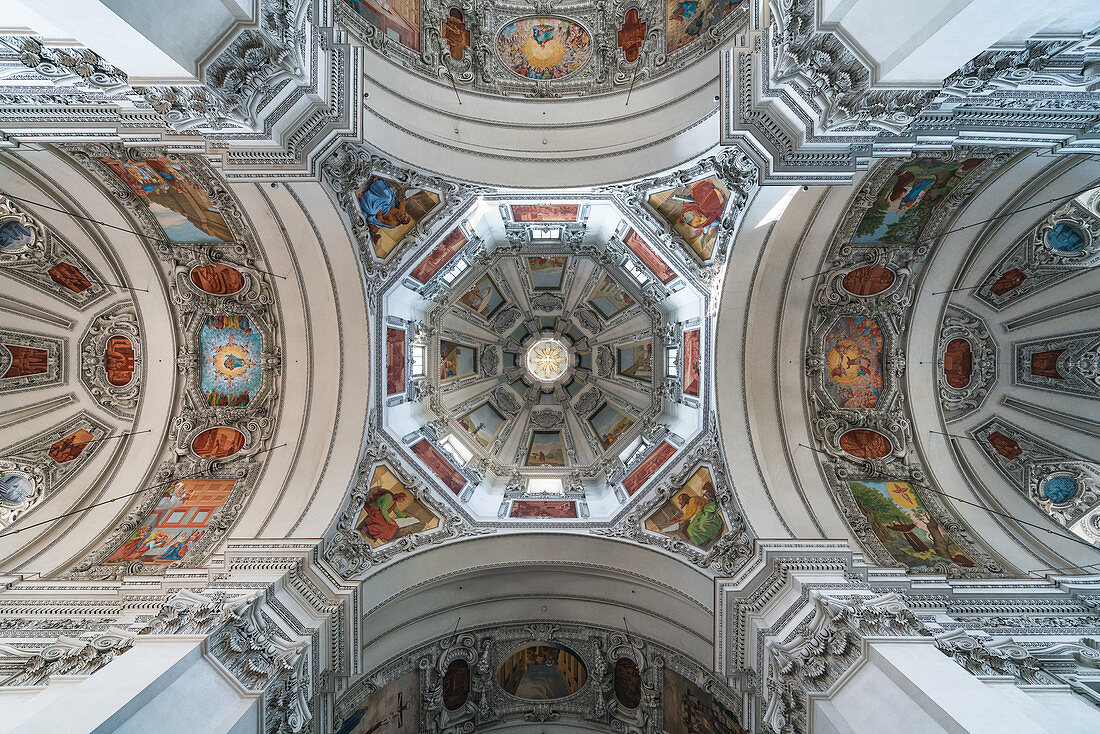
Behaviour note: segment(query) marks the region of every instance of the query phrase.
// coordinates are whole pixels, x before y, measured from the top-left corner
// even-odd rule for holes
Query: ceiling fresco
[[[534,97],[590,96],[594,94],[623,92],[683,69],[718,48],[722,41],[747,25],[749,3],[731,0],[669,0],[665,3],[625,2],[612,8],[586,0],[549,4],[532,14],[532,5],[512,0],[480,0],[468,4],[412,0],[390,3],[373,0],[337,0],[337,13],[343,24],[373,48],[404,67],[437,81],[482,93]]]

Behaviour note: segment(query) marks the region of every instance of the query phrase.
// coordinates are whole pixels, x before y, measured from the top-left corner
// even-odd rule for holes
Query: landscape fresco
[[[457,419],[459,425],[474,437],[481,446],[488,448],[496,439],[504,425],[505,420],[491,404],[486,402]]]
[[[366,499],[354,526],[357,533],[372,547],[378,547],[395,539],[434,528],[438,525],[438,520],[433,513],[413,496],[406,486],[399,481],[387,467],[379,466],[373,471]]]
[[[362,705],[346,717],[335,731],[335,734],[416,734],[421,731],[420,710],[421,699],[420,672],[415,670],[389,683],[367,696]]]
[[[722,705],[710,694],[692,682],[665,666],[662,704],[664,719],[664,731],[668,734],[747,734],[747,730],[742,727],[736,713]]]
[[[623,481],[623,485],[628,494],[632,495],[652,477],[660,467],[670,459],[676,450],[674,446],[667,442],[661,442]]]
[[[877,324],[871,319],[860,316],[839,318],[825,335],[824,344],[827,373],[824,382],[825,388],[836,405],[842,408],[874,408],[883,386],[883,337]]]
[[[567,519],[578,518],[576,504],[571,501],[525,501],[517,500],[512,502],[508,517],[517,518]]]
[[[440,340],[440,380],[445,381],[475,374],[477,367],[477,349],[460,343],[447,340]]]
[[[667,40],[667,52],[670,53],[686,46],[701,37],[711,28],[719,24],[740,0],[666,0]]]
[[[568,258],[564,256],[530,256],[525,258],[531,285],[534,290],[557,290],[561,288],[568,262]]]
[[[848,486],[858,507],[870,523],[874,533],[895,560],[913,570],[934,571],[936,564],[952,562],[968,568],[976,566],[957,546],[927,509],[909,482],[871,479],[849,481]]]
[[[200,332],[201,390],[208,405],[234,407],[247,405],[260,389],[262,376],[261,369],[262,342],[260,334],[251,324],[247,316],[232,314],[213,314],[208,316]]]
[[[466,484],[466,478],[425,439],[421,439],[410,447],[413,453],[457,495]]]
[[[606,450],[610,449],[635,423],[635,419],[610,404],[605,403],[588,418],[588,422],[596,433],[602,447]]]
[[[458,303],[486,319],[491,318],[505,302],[498,288],[489,276],[484,276],[476,282],[472,288],[459,299]]]
[[[564,439],[562,433],[558,431],[534,431],[531,436],[525,466],[536,466],[564,467],[567,466]]]
[[[624,243],[663,284],[667,284],[676,278],[676,274],[659,255],[657,255],[649,245],[634,229],[629,229],[623,239]]]
[[[619,374],[639,380],[650,380],[653,375],[653,345],[651,341],[645,341],[631,343],[617,348]]]
[[[223,216],[213,205],[205,189],[182,165],[166,157],[151,158],[140,161],[123,161],[105,157],[101,159],[146,205],[169,241],[181,243],[200,242],[233,242],[233,236]]]
[[[696,182],[655,193],[649,197],[649,204],[660,213],[684,240],[690,250],[703,261],[709,260],[713,254],[721,221],[729,196],[729,191],[716,175]]]
[[[467,238],[460,228],[456,227],[441,241],[436,246],[428,256],[423,259],[409,275],[422,283],[426,283],[467,243]]]
[[[386,258],[410,230],[439,205],[439,198],[434,192],[409,187],[378,177],[372,177],[356,195],[360,211],[366,219],[372,247],[377,258]]]
[[[515,651],[502,662],[497,672],[497,681],[501,688],[509,694],[518,698],[535,701],[547,701],[563,698],[578,692],[583,686],[587,678],[587,671],[582,661],[570,650],[551,643],[541,643]]]
[[[513,221],[518,222],[575,222],[578,216],[579,204],[512,204],[511,209]]]
[[[725,533],[727,529],[716,496],[710,471],[705,467],[700,467],[671,498],[646,520],[645,525],[647,529],[691,544],[705,551]]]
[[[612,318],[626,309],[634,305],[634,299],[612,280],[608,274],[604,273],[589,296],[588,301],[603,317],[608,319]]]
[[[420,0],[346,0],[356,12],[379,30],[386,38],[394,40],[415,51],[420,52]]]
[[[561,79],[576,71],[586,63],[591,54],[591,41],[588,31],[578,23],[561,18],[549,17],[528,17],[517,19],[506,25],[500,30],[497,40],[497,54],[504,66],[517,75],[526,79],[547,80]]]
[[[386,334],[387,356],[387,368],[386,373],[387,395],[399,394],[405,392],[406,378],[406,329],[387,327]]]
[[[907,244],[915,241],[929,219],[935,206],[985,160],[978,158],[944,161],[933,158],[916,158],[900,167],[879,191],[871,207],[864,214],[851,241],[855,244]]]
[[[236,480],[208,479],[185,479],[172,482],[164,491],[150,514],[119,548],[104,561],[102,566],[139,561],[147,565],[167,565],[184,559],[192,548],[204,535],[211,516],[227,500]]]

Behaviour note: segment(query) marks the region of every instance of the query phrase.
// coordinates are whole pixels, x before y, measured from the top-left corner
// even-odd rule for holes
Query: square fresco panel
[[[378,547],[395,539],[434,528],[438,525],[438,520],[430,510],[412,496],[411,492],[385,466],[378,466],[372,475],[366,501],[356,521],[355,529],[365,541],[373,547]]]
[[[716,175],[699,181],[655,193],[649,197],[649,204],[659,212],[684,240],[690,250],[703,261],[709,260],[713,253],[722,217],[729,198],[729,191]]]
[[[445,381],[475,374],[477,367],[477,349],[457,342],[445,340],[440,340],[440,380]]]
[[[504,299],[496,285],[490,277],[484,276],[477,281],[474,286],[459,299],[458,303],[486,319],[491,318],[500,308],[504,304]]]
[[[406,329],[391,328],[387,327],[387,346],[387,395],[403,393],[405,389],[406,351]]]
[[[717,500],[709,468],[700,467],[676,493],[650,517],[645,522],[647,529],[691,544],[705,551],[727,531]]]
[[[623,481],[623,485],[628,494],[632,495],[639,489],[672,457],[676,450],[673,445],[667,442],[661,442]]]
[[[682,379],[682,392],[699,397],[701,386],[701,330],[695,329],[683,332],[683,348],[682,359],[684,373]]]
[[[874,408],[882,388],[883,374],[883,337],[877,324],[873,320],[863,317],[840,317],[825,336],[824,345],[828,370],[824,382],[825,388],[837,406],[844,408]]]
[[[426,256],[410,274],[414,279],[426,284],[467,242],[466,236],[461,229],[456,227]]]
[[[604,273],[589,296],[588,301],[605,318],[610,319],[635,304],[634,299],[612,280],[608,274]]]
[[[426,439],[422,439],[410,447],[413,453],[457,495],[467,483],[465,477],[433,446]]]
[[[558,431],[534,431],[531,437],[525,463],[526,466],[536,466],[563,467],[567,466],[565,445],[562,433]]]
[[[487,448],[493,443],[503,427],[505,420],[490,403],[484,403],[473,410],[460,417],[457,422],[477,440],[480,445]]]
[[[625,376],[641,380],[650,380],[653,375],[653,344],[649,341],[637,342],[618,347],[618,372]]]
[[[578,216],[579,204],[542,204],[538,205],[514,204],[511,207],[513,221],[518,222],[575,222]]]
[[[166,157],[134,161],[122,161],[112,158],[100,158],[147,206],[168,240],[175,242],[234,242],[233,236],[223,216],[213,205],[205,189],[182,165]]]
[[[605,403],[587,420],[596,433],[604,450],[610,449],[635,423],[635,419],[609,404]]]
[[[435,193],[421,189],[412,188],[378,177],[372,177],[363,188],[357,192],[357,200],[361,212],[366,219],[373,250],[377,258],[385,258],[392,252],[409,230],[436,208],[440,200]]]
[[[901,166],[879,191],[871,207],[864,214],[852,239],[854,244],[903,244],[913,242],[928,221],[935,206],[952,192],[984,159],[972,158],[960,161],[944,161],[933,158],[917,158]]]
[[[334,734],[417,734],[420,730],[420,712],[421,694],[419,669],[413,671],[387,684],[367,697],[361,706],[344,719]]]
[[[508,517],[517,518],[570,519],[578,517],[576,505],[573,501],[525,501],[517,500],[512,502]]]
[[[706,34],[709,29],[718,25],[740,0],[666,0],[667,40],[667,52],[670,53],[686,46]]]
[[[692,682],[665,666],[662,704],[664,719],[664,731],[668,734],[747,734],[747,730],[741,726],[738,716],[735,712],[725,707],[710,694]]]
[[[386,38],[397,42],[416,52],[420,52],[420,11],[419,0],[346,0],[356,12],[380,31]]]
[[[935,572],[935,565],[953,562],[965,567],[973,567],[977,565],[963,553],[927,509],[909,482],[872,479],[856,480],[847,483],[859,509],[867,518],[875,535],[883,544],[895,560],[913,570]]]
[[[531,256],[526,258],[528,273],[531,285],[534,290],[557,290],[561,288],[568,261],[566,256],[551,256],[547,257]]]
[[[209,406],[246,406],[260,389],[262,377],[261,366],[262,344],[261,335],[251,324],[247,316],[232,314],[213,314],[208,316],[200,334],[201,373],[200,388]]]
[[[165,565],[184,559],[193,545],[202,538],[212,514],[225,502],[234,486],[236,480],[186,479],[172,482],[164,492],[150,514],[136,531],[113,553],[102,564],[109,565],[139,561],[147,565]]]
[[[630,229],[623,238],[624,243],[662,283],[667,284],[676,278],[676,274],[659,255],[657,255],[649,245],[634,229]]]

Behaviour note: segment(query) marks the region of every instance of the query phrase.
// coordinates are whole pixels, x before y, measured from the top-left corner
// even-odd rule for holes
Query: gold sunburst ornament
[[[565,373],[567,366],[567,353],[565,347],[555,339],[544,339],[535,343],[529,350],[526,358],[528,370],[533,377],[544,382],[551,382],[557,380]]]

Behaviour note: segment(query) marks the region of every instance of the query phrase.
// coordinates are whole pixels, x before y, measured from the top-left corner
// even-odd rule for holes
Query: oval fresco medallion
[[[460,708],[465,704],[469,697],[471,681],[469,664],[464,659],[457,659],[450,662],[445,671],[443,678],[443,697],[444,707],[449,711],[454,711]]]
[[[1078,485],[1077,481],[1073,476],[1062,474],[1051,476],[1044,481],[1042,485],[1042,494],[1048,500],[1056,504],[1061,504],[1066,502],[1073,498],[1077,493]]]
[[[575,72],[585,64],[591,55],[591,39],[587,30],[577,22],[555,17],[523,17],[507,23],[498,33],[497,42],[498,57],[505,66],[520,77],[537,80],[554,80],[563,78]]]
[[[1085,234],[1076,226],[1067,222],[1058,222],[1046,231],[1045,238],[1047,245],[1059,253],[1070,254],[1076,253],[1083,249],[1087,243]]]
[[[892,450],[892,444],[887,436],[874,430],[861,428],[847,431],[839,437],[840,448],[853,457],[865,459],[880,459],[890,454]]]
[[[192,450],[196,455],[207,458],[226,458],[235,454],[243,448],[245,441],[245,435],[236,429],[225,426],[219,426],[202,431],[192,441],[191,446]]]
[[[641,690],[641,681],[640,672],[635,661],[629,658],[621,658],[616,661],[614,672],[614,691],[617,701],[623,706],[629,709],[636,709],[640,706]]]
[[[579,691],[586,681],[587,673],[585,665],[576,654],[567,648],[548,643],[530,645],[515,651],[508,656],[499,667],[497,677],[500,687],[506,692],[518,698],[535,701],[548,701],[567,697]]]
[[[224,264],[209,264],[196,266],[190,271],[190,279],[195,286],[206,293],[222,296],[235,294],[244,287],[244,279],[239,270]]]
[[[135,370],[135,353],[132,343],[128,337],[119,335],[110,336],[106,344],[104,356],[104,361],[107,379],[110,384],[117,387],[126,386],[131,380]]]
[[[0,252],[12,253],[21,251],[34,242],[34,231],[17,218],[8,218],[0,221]]]
[[[870,296],[878,294],[889,288],[894,282],[896,277],[893,271],[888,268],[877,266],[863,266],[847,273],[842,280],[842,287],[851,294],[858,296]]]
[[[949,386],[956,389],[963,389],[970,383],[972,370],[973,356],[970,342],[964,338],[955,338],[948,342],[945,349],[943,367],[945,379]]]
[[[20,504],[34,492],[34,482],[26,475],[14,472],[0,474],[0,502],[15,505]]]

